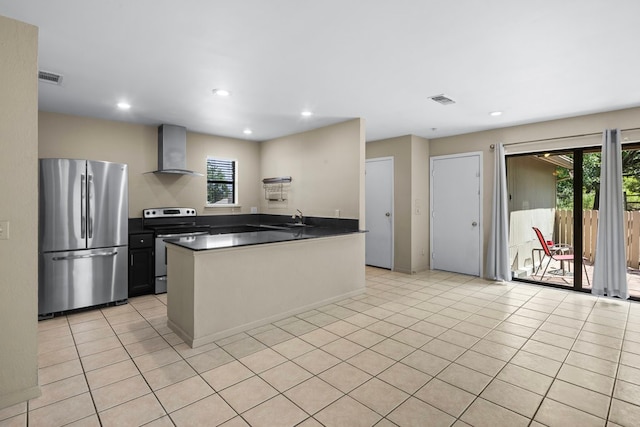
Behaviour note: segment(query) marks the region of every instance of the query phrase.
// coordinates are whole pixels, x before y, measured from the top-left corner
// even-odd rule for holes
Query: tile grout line
[[[546,317],[545,320],[542,321],[541,325],[536,328],[535,329],[535,330],[530,336],[527,340],[519,349],[520,351],[524,351],[525,350],[521,350],[524,345],[530,340],[531,340],[542,343],[542,344],[551,345],[555,347],[555,345],[549,344],[547,344],[541,341],[537,341],[537,340],[531,338],[535,333],[536,332],[540,330],[540,326],[546,322],[549,317],[553,314],[553,310],[552,312],[548,312]],[[540,290],[534,294],[531,295],[528,299],[524,301],[520,304],[519,309],[522,308],[527,308],[523,306],[537,295],[542,289]],[[465,352],[460,355],[453,361],[451,361],[449,365],[459,358],[461,357],[470,350],[473,348],[471,347],[469,348],[467,348]],[[508,320],[508,318],[505,319],[497,325],[494,327],[490,329],[492,330],[496,330],[495,327],[496,329],[499,325]],[[493,375],[492,382],[494,378],[495,380],[499,374],[499,371],[494,377]],[[477,396],[476,394],[476,399],[474,399],[475,402],[482,392],[480,392]],[[481,340],[484,339],[489,332],[479,339]],[[518,413],[508,408],[504,408],[515,413]],[[517,312],[519,310],[517,310],[512,313],[511,314],[509,317]],[[559,304],[555,307],[554,312],[556,308],[557,309],[560,304]],[[455,325],[451,327],[450,326],[449,330],[456,326]],[[501,297],[496,297],[493,301],[495,302],[496,298],[497,299]],[[473,313],[469,316],[467,316],[467,318],[469,317],[476,313]],[[467,319],[463,319],[462,321],[458,322],[458,324],[465,320]],[[505,364],[505,367],[509,362],[508,360]],[[471,403],[467,408],[471,406],[474,403]],[[533,422],[533,418],[532,419],[531,417],[530,422]],[[511,357],[510,360],[514,358],[512,357],[515,357],[515,353],[514,356]],[[583,326],[586,321],[587,320],[583,321]],[[574,344],[577,339],[577,337],[574,340]],[[565,299],[567,295],[566,294],[564,299],[563,297],[563,301]],[[439,335],[441,335],[446,332],[443,332]],[[461,417],[464,413],[464,411],[462,415],[461,413]],[[561,362],[562,364],[565,362]],[[500,370],[504,369],[504,367]],[[445,367],[443,370],[446,369]],[[441,369],[440,373],[442,371]],[[435,377],[436,376],[432,377],[435,378]],[[536,311],[538,310],[533,310]],[[491,357],[493,356],[488,356]],[[566,356],[565,359],[566,361]],[[544,395],[543,398],[544,400]],[[500,406],[502,405],[497,405]],[[521,415],[523,414],[518,414]],[[535,418],[535,413],[534,416]]]
[[[527,340],[516,350],[518,350],[493,377],[477,394],[471,393],[475,395],[474,399],[468,404],[456,419],[456,421],[465,422],[461,419],[467,411],[480,397],[480,396],[493,381],[507,365],[517,354],[519,351],[523,351],[522,348],[529,340],[531,338],[527,338]],[[521,308],[526,302],[530,301],[533,297],[539,293],[539,291],[534,294],[530,296],[525,301],[521,303],[517,310],[512,313],[506,318],[493,328],[490,330],[495,331],[497,327],[505,322]],[[490,402],[514,413],[522,416],[522,415],[510,409],[498,404]],[[470,348],[465,350],[465,352],[461,354],[455,359],[453,363],[468,351],[472,348]],[[456,385],[448,383],[442,379],[440,380],[452,386],[459,388]],[[529,423],[532,423],[533,417],[529,419]],[[467,368],[473,370],[479,372],[472,368]],[[496,301],[494,299],[492,302]],[[534,334],[532,332],[531,336]],[[487,333],[485,336],[489,334]]]
[[[123,347],[129,356],[132,362],[138,371],[140,375],[147,385],[158,403],[162,408],[165,413],[165,415],[149,421],[145,425],[158,420],[166,416],[175,427],[175,423],[166,408],[157,396],[156,392],[149,383],[147,379],[142,372],[139,367],[135,362],[134,358],[121,340]],[[157,329],[138,309],[135,305],[132,305],[133,308],[154,330],[169,346],[169,347],[173,349],[173,347],[164,337]],[[166,304],[162,301],[159,298],[155,297],[156,300],[163,304],[166,311]],[[116,335],[120,341],[120,337],[116,334]],[[178,353],[181,358],[183,356]]]
[[[627,314],[624,326],[623,337],[621,343],[620,350],[616,366],[615,374],[614,378],[613,385],[609,399],[609,404],[606,421],[608,423],[611,415],[611,411],[613,403],[614,396],[618,385],[618,375],[620,368],[624,347],[625,340],[627,329],[628,324],[632,306],[629,303],[627,309]]]
[[[582,322],[582,325],[573,343],[571,348],[569,350],[556,374],[553,378],[553,381],[544,396],[536,412],[532,418],[533,421],[545,399],[549,398],[549,399],[561,404],[586,413],[597,418],[602,419],[602,418],[595,415],[587,412],[568,404],[564,402],[559,402],[552,398],[548,397],[548,393],[556,380],[561,381],[565,381],[557,377],[560,372],[571,352],[579,339],[580,335],[584,329],[584,327],[597,305],[600,300],[600,297],[597,297],[588,314]],[[579,387],[592,392],[597,392],[593,390],[588,389],[576,384],[568,383],[578,387]],[[609,405],[607,412],[607,418],[604,419],[605,423],[608,421],[608,412],[609,412],[611,403]],[[613,389],[609,401],[611,402],[611,397],[613,394]],[[592,356],[592,357],[600,359],[600,358],[596,356]],[[584,354],[584,353],[577,351],[575,352],[579,353]],[[614,387],[615,385],[615,377],[614,379]],[[625,323],[625,330],[626,328],[626,321]],[[583,368],[577,367],[583,369]]]
[[[373,408],[369,408],[367,405],[362,402],[360,402],[354,397],[349,396],[349,395],[353,390],[352,390],[347,393],[340,391],[342,395],[343,396],[333,401],[328,403],[325,407],[321,408],[313,414],[309,414],[308,412],[301,408],[300,409],[304,411],[302,412],[308,413],[310,417],[314,417],[314,415],[320,412],[328,407],[336,401],[341,399],[346,396],[348,396],[357,401],[361,404],[367,407],[375,413],[381,416],[381,419],[386,419],[386,415],[383,415],[378,412],[374,409]],[[384,340],[380,341],[381,342],[376,343],[369,347],[363,347],[365,348],[361,351],[350,357],[351,358],[356,356],[367,350],[370,350],[385,357],[387,357],[386,355],[379,353],[375,350],[372,349],[372,347],[383,341],[387,339],[393,339],[392,336],[387,337],[387,336],[382,335],[384,336]],[[316,377],[317,379],[326,383],[327,382],[323,379],[319,377],[319,374],[323,373],[329,370],[333,367],[338,365],[333,365],[325,370],[320,372],[317,374],[312,374],[311,378]],[[381,374],[379,373],[376,375],[372,375],[365,371],[364,372],[366,373],[372,376],[371,377],[363,383],[359,385],[354,390],[358,388],[370,381],[374,378],[378,379],[377,375]],[[408,395],[406,399],[401,402],[397,406],[393,408],[394,409],[388,413],[390,413],[403,403],[405,401],[414,395]],[[342,361],[338,364],[342,363],[346,363],[352,366],[357,369],[359,369],[359,368],[349,363],[348,360],[344,360],[340,359]],[[383,372],[390,368],[396,364],[402,362],[394,360],[394,363],[390,366],[384,370],[381,372]],[[398,312],[396,312],[386,317],[381,319],[377,319],[378,322],[383,321],[387,318]],[[302,366],[298,365],[294,360],[288,359],[286,360],[289,360],[301,368],[307,370]],[[314,330],[321,329],[326,330],[323,326],[319,326],[315,325],[318,327]],[[318,347],[311,343],[309,343],[317,349],[323,351],[321,347]],[[405,327],[396,333],[402,332],[401,331],[407,329],[409,329]],[[300,334],[295,337],[304,341],[304,339],[300,338]],[[333,388],[335,388],[334,386],[328,383],[327,384]],[[394,385],[390,384],[389,385],[397,389]],[[271,398],[267,400],[267,401],[272,399],[276,397],[277,396],[275,396]],[[314,350],[310,350],[309,352],[302,354],[304,355]],[[358,312],[358,314],[365,314],[362,312]],[[366,327],[359,327],[362,329],[366,329]],[[336,321],[341,320],[345,320],[343,319],[336,319]],[[298,385],[295,385],[290,388],[293,388],[297,386]],[[404,392],[403,390],[398,389],[399,391]],[[344,337],[337,338],[339,339],[342,338],[347,339]],[[289,400],[287,396],[283,396]],[[304,321],[305,318],[300,319]],[[278,393],[283,395],[285,394],[283,393]],[[414,353],[417,350],[419,349],[415,349]],[[385,384],[389,384],[386,381]],[[295,402],[291,402],[294,404],[295,406]],[[299,355],[298,357],[302,356],[303,355]],[[360,345],[361,344],[355,343],[356,344]],[[246,368],[250,369],[248,366]],[[256,375],[258,375],[259,376],[260,375],[256,373]],[[309,331],[309,333],[311,332],[313,331]],[[241,364],[240,360],[238,360]],[[307,380],[304,381],[308,381],[308,378]],[[383,381],[384,383],[384,380],[380,380]],[[249,408],[247,411],[250,410]],[[265,402],[260,403],[261,404]],[[359,325],[354,325],[357,326]],[[331,331],[326,331],[329,332]],[[395,341],[398,342],[400,341]]]
[[[438,288],[438,292],[436,295],[428,294],[424,295],[430,297],[425,300],[421,300],[413,305],[409,305],[401,303],[396,302],[396,301],[405,297],[410,298],[406,296],[416,292],[419,292],[419,290],[412,289],[410,293],[408,289],[403,289],[403,292],[392,292],[388,289],[376,289],[376,291],[369,295],[357,300],[353,298],[353,302],[358,301],[364,304],[370,305],[370,308],[363,311],[356,311],[347,307],[344,308],[354,311],[356,313],[351,316],[359,315],[363,315],[367,316],[368,315],[363,313],[366,311],[371,310],[378,308],[389,311],[391,314],[381,317],[372,317],[376,321],[366,326],[362,326],[349,322],[346,318],[334,316],[328,314],[320,310],[316,310],[319,312],[313,315],[321,313],[335,318],[336,320],[334,322],[321,326],[312,322],[309,323],[313,324],[315,328],[312,330],[314,331],[320,329],[330,333],[334,333],[324,328],[329,325],[330,325],[339,321],[344,321],[358,328],[357,330],[345,335],[334,334],[338,337],[337,339],[319,346],[312,343],[305,341],[303,338],[302,341],[306,342],[314,347],[314,349],[309,351],[319,350],[322,351],[326,351],[322,347],[340,339],[344,339],[356,344],[362,345],[346,337],[352,333],[363,330],[366,330],[373,333],[379,334],[369,329],[367,328],[370,326],[381,322],[385,322],[396,326],[401,327],[401,329],[389,335],[384,334],[380,334],[379,335],[383,337],[382,340],[375,343],[366,347],[362,350],[357,353],[352,355],[347,360],[338,357],[339,361],[338,364],[342,363],[346,363],[354,367],[348,360],[367,350],[369,350],[377,354],[386,357],[390,357],[372,348],[383,342],[389,340],[405,345],[412,347],[412,351],[399,360],[397,360],[394,358],[390,358],[393,362],[391,365],[375,375],[373,375],[366,373],[372,377],[366,380],[366,381],[347,393],[345,393],[340,390],[342,396],[338,400],[348,395],[354,390],[369,382],[374,378],[378,379],[400,391],[406,393],[402,390],[396,387],[392,384],[390,384],[383,380],[377,377],[382,373],[399,363],[404,363],[401,361],[418,351],[416,350],[422,350],[422,348],[425,344],[419,347],[413,347],[413,345],[409,345],[393,337],[398,334],[407,330],[417,333],[422,333],[409,328],[412,326],[420,322],[422,322],[436,314],[440,314],[441,315],[449,318],[448,314],[442,314],[441,312],[450,308],[456,310],[462,311],[470,314],[463,319],[460,319],[456,317],[449,317],[452,319],[457,321],[451,326],[447,327],[446,329],[435,336],[431,336],[429,341],[427,343],[437,339],[443,334],[449,331],[454,330],[454,331],[472,336],[478,340],[475,343],[468,347],[465,346],[464,352],[457,356],[452,360],[444,359],[448,362],[446,367],[445,367],[432,376],[430,380],[413,393],[407,393],[408,395],[405,399],[394,407],[387,415],[392,413],[400,406],[405,402],[412,397],[418,398],[414,396],[420,389],[430,382],[445,369],[450,366],[454,363],[461,357],[469,352],[479,342],[485,339],[490,342],[501,345],[505,345],[486,338],[487,335],[493,331],[496,331],[498,327],[508,321],[511,316],[516,315],[517,311],[523,308],[534,311],[539,312],[538,310],[524,307],[530,301],[540,294],[544,289],[539,289],[533,294],[528,295],[526,300],[519,301],[518,309],[514,311],[509,313],[508,317],[501,320],[494,326],[490,327],[484,326],[484,324],[477,324],[467,320],[471,317],[475,315],[488,318],[486,319],[499,320],[498,319],[478,314],[478,312],[486,308],[497,300],[503,297],[514,289],[513,287],[500,294],[492,294],[492,299],[487,303],[482,306],[478,306],[479,308],[473,312],[459,309],[452,306],[463,300],[475,294],[483,292],[478,290],[474,287],[475,291],[472,293],[466,295],[461,293],[460,295],[456,295],[458,301],[443,307],[437,312],[424,311],[430,314],[426,317],[421,319],[408,315],[402,314],[407,310],[411,308],[417,308],[415,307],[423,302],[428,302],[434,298],[438,298],[443,296],[443,294],[448,292]],[[478,353],[484,356],[493,358],[505,362],[503,367],[494,375],[492,377],[488,384],[477,394],[474,399],[460,415],[457,419],[461,419],[461,418],[469,407],[477,400],[480,395],[493,380],[495,380],[500,373],[510,362],[515,356],[519,351],[525,351],[521,348],[529,342],[529,341],[533,341],[559,348],[563,348],[564,347],[559,347],[553,344],[548,344],[543,341],[539,341],[532,338],[535,333],[539,331],[543,331],[550,334],[566,337],[565,335],[560,334],[553,332],[548,332],[542,329],[540,329],[544,324],[548,322],[549,317],[553,314],[566,299],[568,295],[565,295],[562,302],[555,307],[553,311],[548,312],[544,320],[534,318],[532,319],[541,320],[541,323],[534,330],[531,334],[520,347],[516,348],[516,353],[510,357],[508,361],[505,361],[483,353]],[[191,368],[195,370],[197,376],[202,377],[201,373],[194,369],[194,368],[191,364],[183,354],[175,350],[174,345],[165,338],[165,335],[161,334],[159,329],[157,329],[157,326],[152,323],[132,304],[132,308],[144,319],[147,324],[151,326],[158,335],[158,336],[162,337],[164,341],[168,344],[170,349],[171,348],[179,354],[181,360],[186,362]],[[469,323],[473,325],[483,327],[489,330],[481,337],[452,329],[464,322]],[[584,328],[588,320],[589,315],[593,312],[597,305],[597,300],[591,307],[590,314],[583,320],[581,320],[582,324],[578,332],[578,334],[573,340],[571,349],[568,349],[567,355],[561,363],[560,361],[560,367],[558,371],[552,379],[555,381],[557,377],[560,370],[565,363],[569,354],[575,346],[580,337],[580,333],[584,331]],[[125,346],[120,337],[115,331],[114,327],[111,324],[106,316],[102,313],[101,313],[109,325],[111,329],[126,352],[130,359],[134,364],[138,372],[143,378],[158,401],[157,395],[155,395],[155,391],[151,389],[149,384],[140,369],[135,362],[133,357],[129,351]],[[410,325],[405,326],[391,322],[385,319],[398,314],[403,315],[417,320]],[[268,345],[261,341],[253,335],[247,333],[247,337],[250,337],[255,340],[266,346],[267,349],[271,349],[285,358],[285,361],[282,362],[271,367],[266,370],[272,369],[288,361],[292,362],[306,371],[304,367],[299,365],[294,361],[286,356],[281,354],[272,348],[274,346],[278,344]],[[219,348],[231,356],[233,360],[237,361],[243,366],[253,373],[253,376],[256,376],[260,378],[272,387],[270,383],[262,378],[261,373],[254,371],[242,362],[237,358],[226,351],[223,346],[218,345],[218,349]],[[82,363],[82,359],[79,354],[76,340],[72,330],[71,330],[71,334],[73,339],[76,353],[83,369],[83,374],[88,385],[88,381],[86,375],[86,371],[84,371],[84,364]],[[624,343],[624,336],[626,336],[627,325],[629,320],[629,312],[632,310],[628,304],[627,309],[627,319],[625,323],[624,334],[623,333],[622,346]],[[616,383],[622,352],[622,347],[618,357],[618,362],[616,368],[616,373],[614,379],[614,388]],[[417,281],[423,281],[419,279],[414,279],[413,281],[407,282],[397,280],[397,282],[402,284],[397,287],[400,288]],[[536,411],[533,416],[530,420],[532,423],[542,403],[546,397],[551,387],[549,387]],[[304,381],[306,381],[311,378],[316,377],[320,380],[324,382],[324,380],[318,376],[320,374],[326,371],[337,365],[332,365],[332,366],[322,371],[317,374],[311,374],[313,376]],[[387,301],[375,303],[377,304],[375,305],[368,304],[365,302],[360,301],[366,299],[370,301],[374,301],[376,299],[383,300]],[[100,422],[99,414],[95,405],[95,400],[93,400],[93,394],[90,387],[89,388],[90,394],[92,398],[92,402],[94,405],[95,412],[98,418]],[[285,394],[277,389],[278,393],[265,401],[258,404],[257,406],[270,400],[280,395],[284,395]],[[386,308],[382,307],[389,304],[397,304],[405,306],[400,308],[395,308],[388,307]],[[173,421],[160,401],[159,402],[169,420],[173,423]],[[383,418],[381,419],[387,419],[386,416],[379,413],[373,408],[368,408],[377,414]],[[308,322],[307,320],[308,318],[313,316],[300,317],[299,318],[297,314],[295,317],[300,320]],[[444,282],[447,279],[442,279],[429,284],[437,285]],[[611,409],[611,402],[613,398],[613,390],[612,390],[609,401],[609,413]],[[459,287],[467,283],[472,280],[466,282],[456,283],[457,284],[451,288]],[[301,333],[299,334],[292,334],[294,338],[301,339],[300,336],[306,333]],[[269,325],[273,325],[273,329],[277,328],[281,330],[285,330],[274,324]],[[366,407],[369,407],[354,397],[351,397]],[[307,413],[309,417],[315,419],[313,415],[309,415],[305,410],[300,408],[303,412]],[[297,407],[300,407],[294,403],[296,402],[292,402],[286,396],[283,396]],[[234,410],[234,412],[244,420],[246,421],[242,415],[238,413]],[[512,412],[517,413],[511,409],[498,405]],[[327,408],[325,407],[315,412],[316,414]],[[71,329],[70,325],[68,320],[66,318],[67,326]],[[214,388],[209,385],[216,394],[219,394]],[[343,307],[342,303],[341,305],[336,303],[335,305],[339,307]],[[427,353],[433,356],[441,357],[428,352]],[[326,406],[328,407],[336,401],[333,401]],[[396,296],[392,298],[389,294],[395,294]],[[307,352],[295,357],[299,357],[303,355],[309,353]],[[27,403],[27,415],[29,412],[29,407]],[[252,409],[253,408],[248,408],[244,413]],[[423,289],[429,286],[426,285],[421,288]],[[394,280],[392,279],[385,279],[385,281]],[[479,372],[472,368],[467,368]],[[551,322],[549,323],[556,324],[555,322]],[[594,332],[592,333],[599,334],[598,332]],[[604,324],[601,326],[609,326]],[[163,302],[158,299],[162,303],[166,306]],[[595,356],[594,357],[599,359],[599,357]],[[592,344],[599,345],[599,344],[592,343]],[[516,347],[506,346],[509,347],[514,348]],[[295,384],[292,388],[297,386]],[[565,317],[561,315],[557,316]],[[430,335],[424,335],[428,337]],[[144,340],[138,342],[144,342]],[[144,354],[150,354],[149,352]],[[607,414],[607,420],[609,415]],[[392,286],[390,285],[385,285],[386,286]],[[452,385],[457,388],[459,387]],[[378,282],[381,284],[383,282]],[[313,331],[308,331],[308,333]],[[589,342],[588,340],[584,342]],[[356,366],[357,370],[359,368]],[[526,367],[522,369],[527,369]],[[590,390],[589,388],[585,390]],[[193,402],[189,404],[196,403]],[[227,404],[229,403],[225,401]],[[27,418],[28,421],[28,415]]]
[[[464,354],[470,350],[471,350],[471,348],[467,348],[465,352],[452,361],[450,361],[449,365],[452,363]],[[460,320],[458,319],[455,319],[460,321],[455,325],[449,328],[448,330],[449,330],[453,329],[456,325],[464,321],[465,319]],[[522,308],[522,304],[523,305],[537,294],[537,293],[533,295],[529,298],[529,299],[521,304],[520,308]],[[385,339],[393,339],[393,335],[391,336],[385,336]],[[369,346],[371,347],[365,348],[375,352],[377,351],[372,349],[373,346]],[[380,319],[377,321],[382,321],[391,316],[387,316],[387,317]],[[420,348],[416,349],[413,352],[406,356],[404,357],[408,357],[411,354],[416,353],[414,352]],[[365,383],[369,381],[373,378],[377,378],[377,376],[371,376],[373,377],[369,379]],[[415,393],[407,397],[408,400],[410,397],[414,397],[414,396]],[[400,331],[398,331],[398,333],[404,330],[408,329],[408,327],[406,327]],[[395,362],[394,365],[397,363],[403,363],[400,361],[393,361]],[[547,315],[547,319],[550,316],[551,312]],[[476,313],[471,313],[467,318],[474,314]],[[495,379],[499,373],[494,376],[493,379]],[[348,395],[348,393],[343,393],[344,396]],[[493,301],[496,301],[494,300],[500,297],[496,297]],[[495,327],[491,329],[491,330],[495,330]],[[481,336],[480,340],[484,339]],[[344,362],[349,363],[349,362],[345,360]],[[504,408],[506,409],[512,411],[508,408]],[[433,338],[433,339],[437,338],[437,336]],[[320,349],[322,348],[318,347],[316,348]],[[476,398],[480,396],[478,394]],[[540,329],[538,328],[537,328],[536,331]],[[435,376],[431,377],[434,378],[435,378]],[[322,328],[324,327],[320,327],[318,328]],[[443,331],[440,335],[443,333],[444,333]],[[515,355],[511,357],[513,358]],[[445,369],[447,368],[443,368],[443,370]],[[528,340],[531,339],[530,337]],[[317,375],[313,375],[316,376],[317,378]],[[318,379],[322,380],[321,378]],[[369,408],[372,409],[373,411],[373,408]],[[377,413],[380,415],[382,414]],[[443,308],[444,309],[448,307]],[[380,353],[378,353],[378,354],[382,354]],[[383,356],[387,357],[384,355],[383,355]],[[509,363],[508,360],[507,363]],[[352,366],[356,367],[353,365],[352,365]],[[382,417],[385,418],[385,416]],[[394,313],[395,314],[398,312]],[[505,321],[507,320],[506,318]],[[496,327],[498,326],[497,324]],[[356,355],[352,356],[353,357]],[[490,357],[492,356],[487,356]],[[376,345],[375,343],[374,345]],[[330,369],[329,367],[328,369]],[[473,369],[472,367],[471,369]],[[392,384],[391,386],[393,386]],[[362,403],[361,401],[360,403]],[[486,337],[486,334],[485,335]],[[299,339],[299,336],[298,337]],[[526,342],[525,343],[526,345]],[[405,400],[406,402],[406,399]],[[375,410],[374,411],[375,413]]]
[[[115,330],[114,327],[105,315],[107,322],[126,353],[138,372],[149,388],[150,392],[149,394],[153,394],[154,397],[162,408],[166,416],[170,416],[158,398],[155,394],[155,392],[144,376],[137,364],[135,363],[134,358],[129,351],[126,346],[122,341],[119,335]],[[157,332],[157,329],[149,322],[147,318],[142,315],[134,305],[128,302],[127,305],[131,306],[136,313],[141,316],[144,321]],[[120,405],[130,402],[144,396],[140,396],[121,403],[113,407],[114,408]],[[96,406],[96,413],[98,417],[102,426],[102,420]],[[161,417],[148,422],[152,422],[161,418]],[[173,420],[169,418],[174,425]],[[111,409],[113,408],[109,408],[104,411]],[[93,398],[93,392],[92,394],[92,400]],[[158,335],[163,336],[159,334],[159,332]],[[95,400],[94,403],[95,406]]]
[[[557,377],[570,353],[571,349],[567,350],[567,354],[561,363],[561,364],[554,376],[552,377],[552,381],[547,389],[545,393],[542,397],[538,406],[534,412],[530,420],[530,424],[533,423],[544,402],[547,398],[548,394],[557,378]],[[572,348],[574,347],[579,335],[583,328],[586,321],[587,320],[583,320],[581,329],[573,340]],[[566,294],[561,302],[562,303],[567,298],[568,294]],[[591,313],[593,310],[593,306],[595,306],[595,302],[590,311]],[[564,405],[569,406],[561,402],[558,402]],[[535,330],[538,331],[539,327]],[[551,314],[549,314],[548,319]]]
[[[412,397],[419,400],[423,402],[419,397],[416,396],[419,390],[420,390],[425,386],[435,379],[438,375],[454,363],[458,359],[471,350],[473,346],[468,348],[462,353],[453,360],[444,359],[442,360],[447,360],[448,362],[447,366],[444,367],[434,375],[431,375],[427,373],[424,373],[432,377],[431,378],[431,379],[417,390],[413,393],[408,393],[408,395],[406,399],[405,399],[396,406],[393,410],[389,412],[389,414],[392,412]],[[445,331],[444,331],[432,338],[429,342],[434,340],[435,339],[436,339],[441,335],[445,333],[450,330],[454,330],[453,328],[467,319],[473,315],[477,313],[477,311],[481,310],[482,306],[481,308],[480,306],[476,312],[469,312],[467,313],[471,313],[466,317],[463,319],[459,319],[455,318],[453,319],[458,320],[458,322],[450,327]],[[386,371],[386,370],[399,363],[402,363],[402,359],[403,360],[408,357],[412,354],[416,353],[419,349],[420,351],[422,347],[421,347],[414,349],[414,351],[413,351],[400,360],[394,360],[394,364],[390,366],[381,372],[381,373]],[[389,337],[384,337],[387,339],[392,339],[393,341],[393,336],[397,335],[396,334],[408,329],[409,329],[409,326],[399,331],[395,334]],[[371,379],[367,380],[367,382],[374,378],[376,378],[388,384],[388,383],[383,380],[378,378],[379,373],[371,378]],[[482,337],[478,337],[474,336],[475,338],[479,338],[477,342],[474,345],[478,342],[482,340],[489,332]],[[442,410],[438,408],[435,408],[442,412],[450,416],[452,415],[450,414],[449,414]],[[429,316],[417,322],[414,322],[414,324],[419,322],[420,321],[423,321],[429,317],[431,317],[431,315]],[[444,308],[439,311],[442,311],[446,309],[451,307],[452,306],[448,306],[446,307],[442,307]],[[499,324],[494,327],[489,329],[491,330],[495,330],[495,327],[496,327],[503,322],[500,322]],[[429,354],[433,356],[441,358],[440,356],[431,354],[431,353],[426,352]],[[492,302],[499,298],[500,298],[500,296],[496,296],[492,301]],[[379,354],[381,354],[372,349],[372,345],[369,349]],[[460,388],[455,385],[448,383],[450,385],[456,388]],[[473,400],[467,407],[467,408],[473,404]],[[427,402],[424,402],[425,403],[432,407],[434,407]],[[474,401],[479,397],[479,393],[474,400]],[[373,408],[369,408],[371,409],[375,412],[379,414],[380,413],[376,412]],[[440,381],[447,383],[446,381],[440,379]],[[461,418],[457,417],[453,416],[453,418],[459,419]],[[436,312],[431,314],[439,314],[439,312]],[[390,384],[389,385],[396,388],[397,389],[394,385]],[[472,368],[467,368],[470,369],[475,371],[476,370]],[[382,417],[386,419],[386,415],[382,415],[384,416]],[[497,375],[497,374],[496,374],[493,378],[494,380]],[[505,294],[506,292],[501,294],[501,296]],[[485,356],[490,357],[492,356],[485,355],[483,354]],[[464,412],[459,416],[461,417],[464,413]],[[359,402],[361,403],[366,406],[363,402]],[[387,357],[386,355],[382,354],[383,356]],[[483,375],[485,373],[479,372]],[[506,409],[512,411],[508,408],[504,408]],[[399,390],[403,392],[405,391],[398,389]],[[346,361],[344,362],[348,363],[350,362]],[[390,315],[386,318],[391,317]],[[374,344],[374,346],[376,345],[378,344]],[[395,341],[398,342],[400,341]],[[410,365],[405,365],[408,366]]]

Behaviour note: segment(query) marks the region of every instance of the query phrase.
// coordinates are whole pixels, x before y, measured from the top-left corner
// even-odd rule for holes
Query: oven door
[[[204,232],[172,233],[174,234],[160,234],[156,236],[155,241],[155,293],[157,294],[167,292],[167,255],[165,239],[205,235],[210,233],[202,231]]]

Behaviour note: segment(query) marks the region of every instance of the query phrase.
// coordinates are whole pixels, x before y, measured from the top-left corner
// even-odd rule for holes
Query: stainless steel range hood
[[[186,128],[181,126],[169,125],[165,124],[158,127],[158,169],[151,173],[173,174],[197,176],[203,176],[203,174],[186,169]]]

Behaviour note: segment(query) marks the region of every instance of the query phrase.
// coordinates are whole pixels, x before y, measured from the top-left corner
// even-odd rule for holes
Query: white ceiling
[[[395,0],[132,0],[0,0],[0,14],[39,26],[39,69],[63,74],[61,87],[39,82],[39,101],[41,110],[153,125],[166,123],[186,126],[190,131],[255,140],[265,140],[359,117],[366,119],[367,141],[409,134],[431,138],[591,113],[640,106],[640,0]],[[443,93],[457,102],[444,107],[428,98]],[[233,93],[229,98],[216,98],[211,90],[224,87]],[[118,111],[114,105],[124,99],[133,106],[129,111]],[[300,117],[302,109],[311,109],[313,117]],[[501,117],[489,117],[489,111],[504,111]],[[251,136],[242,135],[245,127],[254,130]]]

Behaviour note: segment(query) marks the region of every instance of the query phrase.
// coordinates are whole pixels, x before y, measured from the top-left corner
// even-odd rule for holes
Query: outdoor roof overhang
[[[572,158],[565,155],[552,155],[547,153],[536,156],[541,160],[573,171],[573,166],[574,166]]]

